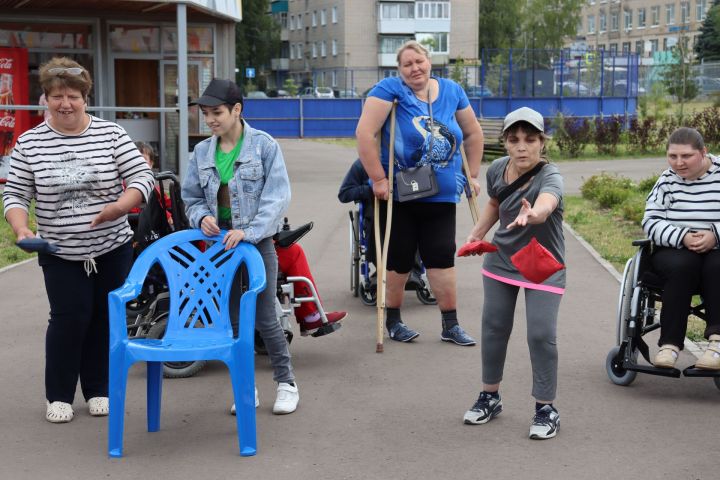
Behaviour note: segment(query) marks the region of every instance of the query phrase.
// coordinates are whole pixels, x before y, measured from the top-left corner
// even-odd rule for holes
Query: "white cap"
[[[541,132],[544,132],[544,119],[540,113],[528,107],[522,107],[511,112],[504,118],[503,127],[503,133],[514,124],[521,121],[527,122]]]

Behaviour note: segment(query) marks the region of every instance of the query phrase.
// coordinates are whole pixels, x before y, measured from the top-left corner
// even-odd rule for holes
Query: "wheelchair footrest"
[[[324,324],[311,334],[312,337],[318,337],[330,334],[337,330],[341,329],[341,323],[328,323]]]
[[[684,376],[691,377],[720,377],[720,370],[710,370],[695,368],[694,365],[687,368],[682,372]]]
[[[680,378],[681,374],[681,371],[675,368],[658,368],[653,366],[637,365],[630,366],[624,366],[625,370],[636,371],[642,373],[650,374],[654,375],[671,377],[676,378]]]

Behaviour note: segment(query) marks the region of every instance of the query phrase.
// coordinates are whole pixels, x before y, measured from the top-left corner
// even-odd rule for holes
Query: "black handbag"
[[[424,198],[432,196],[438,193],[439,189],[434,170],[431,164],[423,164],[423,165],[402,169],[398,166],[396,189],[399,202],[405,202]],[[434,137],[432,131],[433,120],[432,107],[430,100],[430,92],[428,89],[428,105],[430,120],[430,143],[429,152],[432,152],[434,141]]]
[[[438,187],[434,170],[430,164],[426,164],[421,166],[407,168],[396,173],[398,201],[403,202],[429,197],[438,193]]]

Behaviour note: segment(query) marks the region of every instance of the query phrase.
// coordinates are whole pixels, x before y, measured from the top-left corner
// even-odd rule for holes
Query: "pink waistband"
[[[504,283],[509,284],[528,289],[539,290],[561,295],[565,292],[564,288],[516,280],[491,273],[484,269],[482,269],[482,274],[487,277]]]

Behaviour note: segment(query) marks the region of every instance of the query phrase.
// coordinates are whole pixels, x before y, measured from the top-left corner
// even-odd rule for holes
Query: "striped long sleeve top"
[[[720,241],[720,158],[710,155],[711,163],[709,171],[696,180],[686,180],[676,174],[671,168],[663,172],[648,196],[642,226],[646,234],[656,245],[673,248],[684,248],[682,241],[685,235],[691,230],[708,230],[714,233],[718,241]]]
[[[127,188],[139,189],[146,201],[155,184],[152,172],[124,129],[115,123],[91,116],[90,124],[84,132],[76,135],[65,135],[54,130],[45,122],[19,136],[11,156],[10,169],[3,195],[5,216],[10,209],[19,208],[28,211],[33,197],[36,202],[35,211],[39,236],[58,246],[57,256],[72,261],[86,260],[106,253],[129,241],[133,234],[125,216],[90,228],[90,223],[106,205],[117,200],[123,192],[123,180]]]

